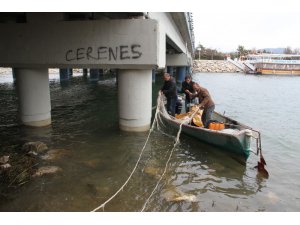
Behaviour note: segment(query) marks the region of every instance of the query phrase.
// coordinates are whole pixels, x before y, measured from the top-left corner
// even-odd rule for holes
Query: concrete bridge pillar
[[[73,75],[73,69],[71,68],[68,69],[69,73],[69,77],[72,77]]]
[[[184,66],[180,66],[182,67],[177,67],[177,79],[176,79],[178,83],[182,83],[184,80],[186,73],[186,67]]]
[[[103,76],[103,69],[90,69],[90,81],[98,81],[100,76]]]
[[[192,74],[191,67],[190,66],[186,66],[186,73],[191,75]]]
[[[83,76],[86,77],[87,77],[88,71],[88,69],[83,69]]]
[[[118,95],[119,117],[119,123],[120,129],[125,131],[140,132],[146,131],[150,129],[151,118],[152,96],[152,70],[119,70],[118,75]]]
[[[15,84],[16,80],[15,68],[12,68],[12,71],[13,81]]]
[[[44,69],[14,69],[15,71],[17,83],[17,90],[19,106],[19,114],[21,122],[25,125],[29,126],[38,127],[45,126],[51,124],[51,113],[50,92],[49,87],[48,68]]]
[[[155,83],[156,79],[156,71],[154,68],[152,71],[152,83]]]
[[[71,73],[72,69],[59,69],[60,77],[60,81],[65,81],[70,80],[68,79],[72,76]]]
[[[167,73],[168,73],[172,76],[174,77],[174,67],[172,66],[167,66]]]

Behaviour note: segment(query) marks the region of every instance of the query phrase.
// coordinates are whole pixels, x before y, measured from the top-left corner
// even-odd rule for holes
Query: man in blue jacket
[[[161,92],[166,96],[167,100],[167,105],[166,107],[167,111],[170,115],[175,116],[175,111],[177,99],[177,89],[175,80],[171,77],[169,73],[165,73],[163,77],[165,81],[163,87],[161,88]]]

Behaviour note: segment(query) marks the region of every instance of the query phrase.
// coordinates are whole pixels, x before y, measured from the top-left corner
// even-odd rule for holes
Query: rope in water
[[[135,171],[140,161],[142,155],[149,140],[151,134],[154,129],[154,127],[157,122],[157,116],[159,111],[159,107],[157,107],[156,110],[155,117],[150,130],[147,137],[146,141],[141,151],[138,159],[130,175],[122,186],[107,200],[102,204],[91,211],[91,212],[95,212],[102,208],[104,209],[105,205],[108,203],[125,187],[131,178]]]
[[[144,204],[142,209],[141,210],[142,213],[145,210],[146,206],[156,190],[157,189],[160,182],[165,174],[166,173],[169,162],[174,151],[179,142],[180,135],[182,130],[182,125],[185,123],[189,123],[190,119],[191,121],[192,119],[198,111],[200,109],[196,110],[195,111],[188,119],[183,120],[180,124],[175,141],[175,142],[171,151],[169,157],[167,161],[163,172],[161,176],[153,190],[148,198]]]
[[[183,121],[180,125],[180,127],[175,140],[176,140],[173,147],[171,151],[165,167],[163,173],[157,183],[150,195],[144,204],[143,207],[141,211],[142,213],[145,210],[146,206],[156,190],[160,182],[165,174],[167,170],[168,165],[172,155],[176,147],[179,142],[179,139],[182,128],[182,124],[184,123]]]
[[[157,101],[157,105],[154,119],[146,140],[144,145],[141,151],[138,159],[135,165],[135,166],[127,179],[124,183],[110,198],[100,205],[91,211],[91,212],[95,212],[102,208],[104,210],[105,205],[108,203],[119,194],[127,184],[136,170],[138,165],[140,161],[146,146],[149,140],[151,134],[154,129],[154,128],[156,124],[159,130],[159,126],[158,119],[161,121],[161,118],[158,118],[158,117],[160,107],[157,107],[162,104],[162,97],[160,93],[159,94]],[[166,164],[164,171],[156,185],[151,194],[145,203],[142,210],[143,212],[147,204],[157,188],[162,178],[166,172],[167,168],[168,165],[172,155],[175,148],[179,142],[179,138],[181,133],[182,127],[182,126],[187,120],[183,120],[180,125],[180,127],[175,140],[176,140],[174,145],[172,149]],[[188,120],[191,120],[197,112],[198,110],[191,115],[191,116]]]

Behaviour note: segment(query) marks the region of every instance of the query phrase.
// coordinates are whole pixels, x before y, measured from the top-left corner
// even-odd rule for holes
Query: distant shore
[[[225,73],[244,72],[240,70],[240,69],[230,62],[225,60],[194,60],[193,63],[193,73],[209,72],[214,73]],[[5,74],[9,74],[13,73],[11,68],[6,68],[0,67],[0,75]],[[59,73],[59,69],[51,69],[53,68],[49,69],[49,73]],[[79,72],[80,69],[74,69],[75,72]]]
[[[4,74],[8,75],[6,74],[12,74],[12,68],[4,67],[0,67],[0,75]],[[59,69],[55,68],[50,68],[49,70],[49,74],[57,74],[59,73]],[[82,69],[73,69],[73,72],[78,72],[78,73],[82,71]]]
[[[227,73],[244,72],[230,62],[225,60],[194,60],[193,63],[193,73],[209,72],[214,73]]]

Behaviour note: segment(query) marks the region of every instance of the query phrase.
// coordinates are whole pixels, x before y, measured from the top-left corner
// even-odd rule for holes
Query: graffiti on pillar
[[[87,60],[100,60],[98,61],[104,60],[113,61],[129,59],[137,59],[141,57],[142,55],[141,49],[141,45],[135,44],[131,44],[133,45],[121,45],[114,47],[101,46],[96,48],[91,47],[83,48],[71,49],[66,52],[65,57],[66,61],[78,61],[86,59]]]

